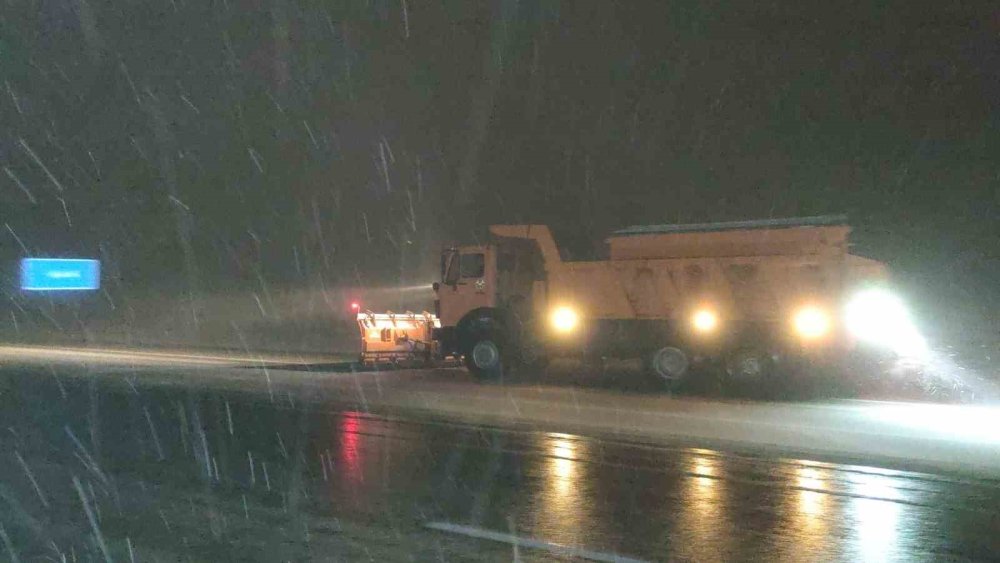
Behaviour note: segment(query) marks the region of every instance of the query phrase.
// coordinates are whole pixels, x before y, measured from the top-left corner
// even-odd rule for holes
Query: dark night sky
[[[411,279],[425,278],[441,243],[479,237],[490,222],[550,223],[577,250],[593,245],[611,228],[633,223],[705,221],[848,212],[861,249],[890,262],[918,293],[948,292],[956,302],[975,297],[991,316],[997,307],[1000,189],[1000,10],[987,2],[612,2],[396,0],[337,2],[275,0],[5,1],[0,20],[0,259],[10,266],[23,252],[12,231],[32,254],[101,256],[126,287],[177,288],[192,284],[200,291],[265,280],[292,284],[360,278],[377,284],[403,267]]]

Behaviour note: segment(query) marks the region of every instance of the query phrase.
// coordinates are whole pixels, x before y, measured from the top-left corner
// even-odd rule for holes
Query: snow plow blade
[[[440,322],[437,317],[427,312],[419,313],[408,312],[404,313],[374,313],[369,311],[356,314],[362,341],[360,363],[368,365],[379,363],[421,362],[430,365],[436,357],[436,345],[433,339],[434,329],[440,327]]]

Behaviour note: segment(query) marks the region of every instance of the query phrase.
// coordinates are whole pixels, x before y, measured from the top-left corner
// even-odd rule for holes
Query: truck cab
[[[455,326],[469,312],[475,309],[494,306],[496,298],[495,272],[496,268],[496,253],[493,247],[488,246],[466,246],[446,249],[441,255],[441,282],[438,287],[437,304],[437,314],[443,326]]]
[[[439,337],[442,354],[470,357],[476,340],[488,334],[501,341],[505,350],[522,349],[526,343],[537,340],[526,336],[536,330],[536,320],[542,313],[546,295],[545,266],[537,244],[531,239],[495,236],[489,244],[483,245],[453,247],[443,250],[441,258],[441,282],[435,285],[436,296],[435,307],[441,326]]]

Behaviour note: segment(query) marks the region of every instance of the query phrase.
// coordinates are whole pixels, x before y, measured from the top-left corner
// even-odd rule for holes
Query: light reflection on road
[[[137,459],[147,466],[151,439],[158,439],[167,455],[162,467],[187,471],[191,443],[184,407],[191,394],[205,409],[215,404],[217,419],[206,409],[202,431],[222,474],[236,483],[252,483],[245,455],[252,449],[258,480],[244,491],[282,514],[288,493],[302,487],[319,515],[375,524],[387,532],[380,541],[406,542],[410,522],[423,534],[422,522],[444,521],[603,552],[654,560],[814,560],[989,559],[1000,551],[995,525],[1000,488],[995,481],[745,455],[531,431],[513,431],[455,422],[383,417],[355,406],[326,409],[290,398],[272,401],[266,395],[214,394],[157,386],[142,387],[108,386],[100,395],[99,410],[91,411],[86,380],[67,381],[64,396],[53,378],[36,377],[42,370],[6,374],[10,409],[5,423],[8,452],[25,443],[33,427],[19,408],[35,407],[34,421],[49,416],[57,421],[39,443],[66,444],[65,428],[85,429],[93,411],[100,419],[105,467],[127,467]],[[21,482],[25,500],[35,494],[17,464],[0,464]],[[153,437],[134,432],[148,427]]]
[[[853,470],[846,472],[832,465],[797,459],[780,469],[772,469],[764,475],[748,473],[746,460],[710,450],[684,449],[676,469],[666,469],[666,473],[677,475],[674,487],[639,494],[663,495],[663,508],[658,517],[674,525],[662,527],[665,553],[678,560],[727,560],[738,554],[763,554],[794,560],[806,559],[847,558],[862,561],[889,561],[910,549],[901,540],[901,521],[905,506],[896,501],[905,500],[895,477]],[[542,440],[544,455],[540,469],[541,483],[530,506],[535,510],[532,536],[564,544],[587,547],[607,524],[607,516],[593,490],[601,487],[600,466],[593,463],[593,443],[585,438],[549,433]],[[768,539],[775,529],[782,530],[781,541],[772,542]]]
[[[796,489],[784,507],[787,528],[793,532],[795,541],[785,546],[784,555],[789,558],[801,557],[806,554],[815,554],[827,552],[835,542],[830,541],[831,520],[840,519],[841,506],[832,500],[828,492],[828,484],[830,477],[828,469],[806,460],[800,460],[801,465],[793,467],[791,485]]]
[[[590,527],[588,521],[591,517],[593,499],[589,498],[590,478],[586,474],[587,464],[580,461],[587,459],[590,454],[588,442],[584,439],[564,434],[552,433],[542,437],[541,444],[545,455],[542,468],[536,519],[534,534],[565,545],[587,546],[587,531]]]
[[[824,491],[825,487],[826,470],[819,467],[804,466],[796,469],[796,485],[799,489],[798,494],[798,512],[805,528],[814,528],[822,519],[827,495]]]
[[[875,474],[857,474],[852,480],[850,492],[858,496],[851,499],[850,505],[854,523],[856,548],[860,560],[869,561],[885,561],[897,558],[900,518],[903,505],[892,501],[901,498],[900,493],[891,477]]]
[[[682,468],[685,473],[681,478],[679,498],[674,510],[677,514],[677,528],[671,542],[673,548],[677,550],[676,556],[685,560],[725,560],[729,550],[727,485],[723,469],[717,457],[707,450],[688,450],[682,459]]]
[[[340,459],[342,467],[348,479],[355,484],[362,482],[364,477],[361,465],[359,448],[361,439],[360,433],[362,429],[363,421],[359,413],[346,411],[340,421]]]
[[[421,458],[418,448],[424,438],[419,429],[397,425],[357,411],[346,411],[331,420],[329,439],[315,457],[321,464],[325,454],[326,470],[329,490],[333,497],[346,500],[353,509],[374,513],[384,509],[395,495],[426,483],[428,466]]]

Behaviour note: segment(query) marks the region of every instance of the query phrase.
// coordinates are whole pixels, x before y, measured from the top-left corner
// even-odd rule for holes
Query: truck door
[[[496,278],[494,253],[487,247],[465,247],[445,254],[442,285],[437,295],[440,302],[440,319],[443,326],[455,326],[466,313],[477,308],[494,306]]]
[[[537,296],[535,295],[536,285],[541,281],[543,285],[539,288],[544,294],[544,282],[545,278],[544,263],[535,240],[497,237],[497,241],[494,247],[496,254],[496,293],[495,298],[496,306],[504,309],[522,324],[529,323],[534,319]]]

